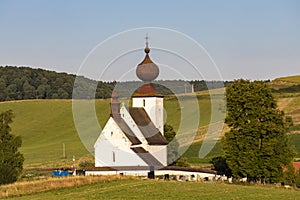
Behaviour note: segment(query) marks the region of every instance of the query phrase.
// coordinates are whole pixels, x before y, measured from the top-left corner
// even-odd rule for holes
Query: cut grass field
[[[27,101],[13,101],[0,103],[0,112],[5,110],[12,109],[15,115],[14,121],[12,124],[12,134],[21,135],[23,142],[21,150],[25,157],[25,168],[44,167],[51,167],[55,168],[64,167],[71,167],[73,164],[72,158],[74,155],[78,166],[78,158],[92,157],[82,144],[80,140],[74,125],[72,111],[72,100],[29,100]],[[200,114],[199,129],[193,130],[182,136],[190,137],[191,133],[196,133],[194,142],[184,155],[188,158],[188,161],[194,164],[201,163],[207,163],[213,157],[221,154],[220,142],[215,146],[211,153],[203,159],[198,158],[201,143],[207,130],[207,126],[210,122],[211,116],[211,106],[209,93],[206,91],[197,93],[197,97]],[[193,112],[194,107],[184,106],[180,105],[176,97],[172,96],[167,96],[164,101],[167,116],[165,121],[173,126],[175,130],[178,130],[180,123],[182,109],[191,109],[188,111]],[[300,117],[300,96],[285,98],[278,96],[279,107],[292,117],[298,124]],[[109,117],[109,99],[104,100],[95,100],[95,106],[99,124],[102,128]],[[300,135],[292,136],[292,140],[299,151],[300,147]],[[183,95],[177,98],[184,99],[184,105],[189,105],[191,100],[188,95]],[[217,104],[224,96],[214,96]],[[63,158],[63,143],[65,147],[66,158]],[[95,140],[100,133],[100,129],[93,137]],[[190,123],[192,119],[187,118],[185,122]],[[221,119],[217,118],[212,123],[216,122]]]
[[[208,199],[206,200],[215,199],[270,199],[280,199],[278,200],[300,199],[299,192],[293,189],[289,190],[281,188],[277,188],[274,186],[255,186],[253,185],[249,186],[235,185],[216,183],[188,182],[169,181],[147,180],[128,179],[122,180],[115,179],[108,181],[101,181],[97,183],[60,189],[55,189],[24,196],[12,198],[13,199],[31,199],[29,200],[38,199],[44,199],[42,200],[53,199]]]

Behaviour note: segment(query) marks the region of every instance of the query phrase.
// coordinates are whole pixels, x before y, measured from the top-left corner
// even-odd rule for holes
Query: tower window
[[[113,132],[111,130],[111,136],[113,136]]]
[[[143,99],[143,107],[145,107],[145,99]]]
[[[113,150],[112,155],[112,159],[114,163],[115,161],[115,152]]]

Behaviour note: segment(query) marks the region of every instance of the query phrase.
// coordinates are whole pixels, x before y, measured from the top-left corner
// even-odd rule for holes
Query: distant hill
[[[28,67],[0,66],[0,101],[35,99],[70,99],[72,98],[74,83],[76,75],[64,73],[59,73],[42,69],[36,69]],[[121,82],[123,83],[96,81],[81,76],[76,80],[81,80],[76,83],[76,91],[81,91],[75,94],[75,98],[82,99],[103,99],[110,98],[115,85],[118,84],[118,90],[119,96],[131,96],[134,91],[131,91],[132,88],[138,88],[142,83],[138,81]],[[191,92],[193,86],[194,92],[210,89],[221,88],[229,82],[217,81],[212,81],[196,80],[192,81],[174,80],[162,80],[160,81],[155,81],[156,85],[155,86],[158,92],[164,95]],[[96,90],[93,88],[96,84]]]
[[[54,71],[50,71],[42,69],[35,69],[27,67],[15,67],[11,66],[1,67],[0,65],[0,101],[18,100],[31,99],[71,99],[72,97],[73,87],[76,76],[71,74],[63,73],[58,73]],[[81,77],[80,78],[84,84],[77,84],[78,90],[85,91],[89,90],[89,84],[98,84],[97,89],[95,96],[85,98],[109,98],[113,87],[113,83],[98,82]]]

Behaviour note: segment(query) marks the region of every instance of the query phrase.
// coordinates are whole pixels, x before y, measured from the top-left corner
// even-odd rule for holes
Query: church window
[[[145,107],[145,99],[143,99],[143,107]]]
[[[113,150],[112,155],[112,159],[114,163],[115,161],[115,152]]]
[[[111,130],[111,136],[113,136],[113,132]]]

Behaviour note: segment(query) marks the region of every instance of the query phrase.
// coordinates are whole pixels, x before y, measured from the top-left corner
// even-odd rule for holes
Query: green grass
[[[64,189],[53,190],[45,192],[11,199],[28,199],[32,200],[37,199],[41,199],[45,200],[50,199],[205,199],[209,200],[222,199],[274,199],[284,200],[295,199],[300,199],[299,195],[299,191],[282,189],[269,186],[247,186],[223,184],[206,183],[196,182],[180,182],[168,181],[146,180],[116,180],[118,181],[100,182],[100,183]]]
[[[290,139],[293,146],[294,145],[296,149],[297,154],[296,157],[299,158],[300,158],[300,144],[299,146],[300,142],[300,134],[293,134],[295,135],[290,135]]]
[[[0,111],[4,111],[9,109],[13,110],[15,116],[14,121],[11,126],[12,128],[12,134],[21,135],[23,143],[21,150],[25,157],[25,166],[38,166],[39,164],[43,164],[43,166],[54,167],[58,167],[57,164],[65,165],[72,164],[71,162],[73,155],[77,158],[90,155],[83,146],[78,136],[73,122],[72,109],[72,104],[71,100],[35,100],[31,101],[17,101],[0,103]],[[96,107],[99,111],[103,111],[103,114],[101,118],[99,117],[100,124],[104,125],[107,119],[109,114],[107,106],[109,100],[100,100],[96,102]],[[66,154],[67,158],[63,158],[62,147],[63,143],[65,144]]]
[[[192,144],[189,148],[184,154],[183,156],[187,158],[188,158],[188,162],[192,164],[203,163],[209,163],[212,158],[222,155],[222,148],[221,143],[222,142],[218,141],[209,154],[204,158],[199,158],[199,154],[200,148],[202,144],[202,142],[197,142]]]

